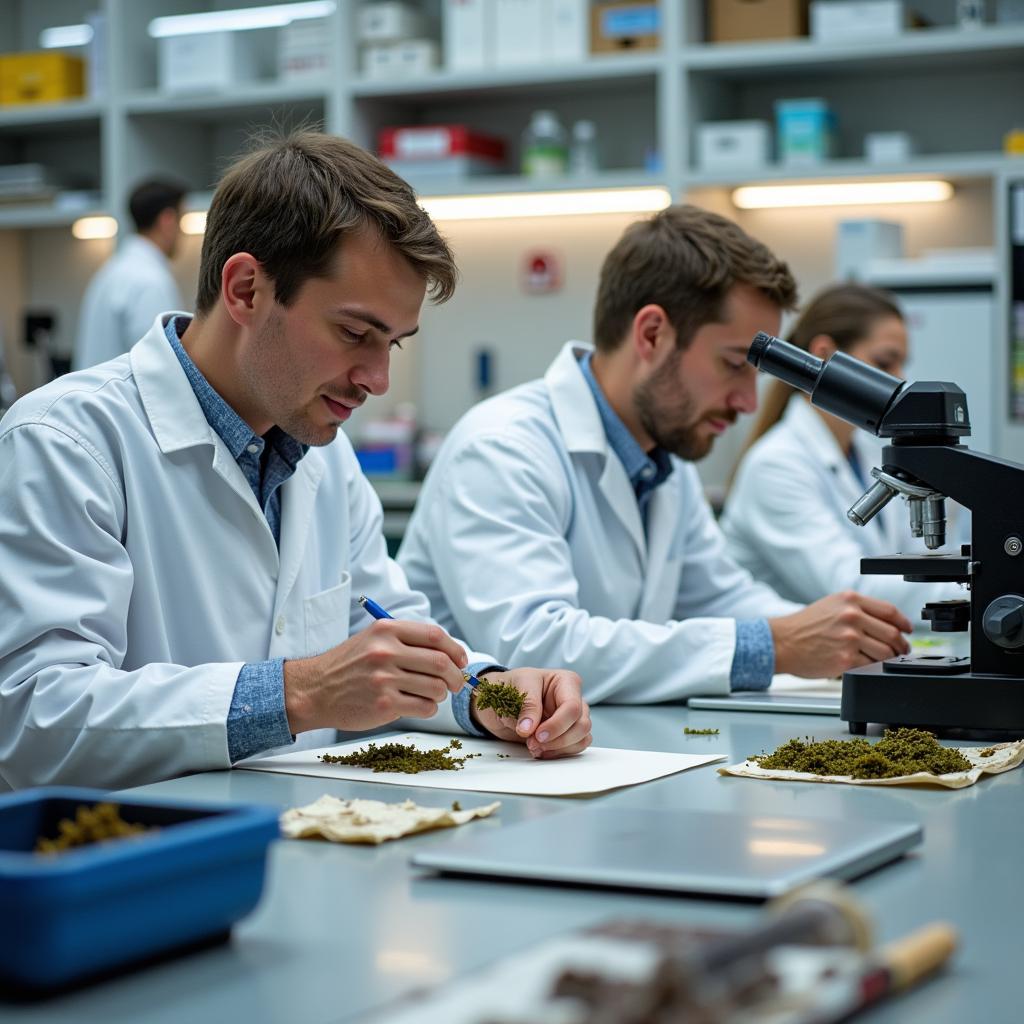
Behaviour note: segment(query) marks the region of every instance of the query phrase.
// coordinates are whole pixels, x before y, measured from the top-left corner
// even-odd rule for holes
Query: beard
[[[634,392],[634,403],[641,426],[656,444],[671,454],[688,461],[699,461],[711,451],[715,437],[714,433],[701,431],[702,426],[709,418],[734,423],[737,415],[732,411],[701,413],[696,396],[679,381],[677,369],[681,353],[677,350],[655,377],[638,385]]]

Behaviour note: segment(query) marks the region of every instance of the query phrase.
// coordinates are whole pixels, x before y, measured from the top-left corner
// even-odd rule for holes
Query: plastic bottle
[[[562,176],[566,173],[567,161],[566,132],[554,112],[547,110],[539,110],[534,112],[522,138],[522,153],[521,162],[523,174],[531,178],[549,178]]]
[[[596,126],[592,120],[577,120],[572,126],[572,139],[569,157],[569,169],[571,174],[579,176],[594,175],[599,170],[596,145]]]

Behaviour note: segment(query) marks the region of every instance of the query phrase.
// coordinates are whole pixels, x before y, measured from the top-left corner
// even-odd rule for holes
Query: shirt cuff
[[[765,690],[770,686],[774,672],[774,646],[771,631],[767,619],[737,620],[734,655],[730,675],[730,690]]]
[[[482,737],[490,737],[490,733],[480,727],[473,721],[470,708],[473,687],[466,685],[457,694],[453,694],[451,698],[452,709],[457,723],[467,734]],[[485,662],[470,663],[464,671],[478,677],[482,673],[490,671],[507,671],[503,666]]]
[[[262,662],[245,664],[239,672],[227,720],[227,735],[229,756],[232,763],[274,747],[286,745],[294,741],[286,714],[284,692],[283,657]]]

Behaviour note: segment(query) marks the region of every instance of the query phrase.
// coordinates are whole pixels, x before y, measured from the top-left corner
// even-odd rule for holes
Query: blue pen
[[[393,619],[394,617],[378,604],[364,595],[361,595],[358,600],[365,610],[375,619]],[[475,675],[467,672],[463,672],[463,677],[470,687],[474,688],[479,685],[480,681]]]

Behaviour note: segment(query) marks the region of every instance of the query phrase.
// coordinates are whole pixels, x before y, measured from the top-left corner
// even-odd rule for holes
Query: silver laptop
[[[769,691],[738,691],[727,695],[688,698],[687,703],[688,708],[697,709],[734,711],[761,711],[839,716],[841,697],[824,695],[802,695],[798,693],[773,693]]]
[[[817,819],[750,813],[587,808],[551,815],[454,841],[415,853],[410,860],[414,866],[455,874],[586,885],[762,899],[775,897],[807,882],[824,877],[851,878],[867,872],[903,854],[923,838],[920,824],[871,820]]]

